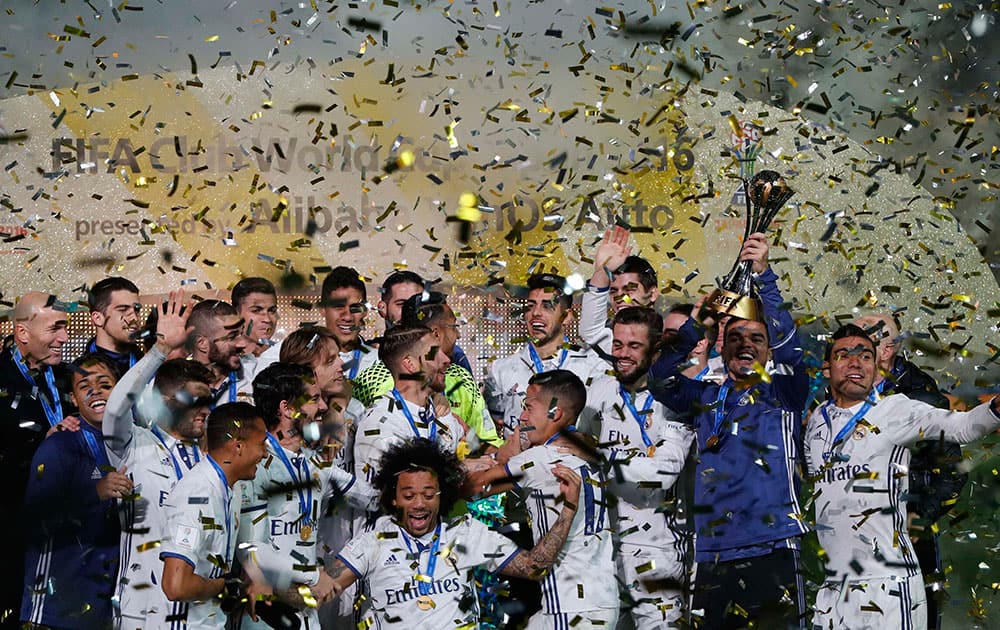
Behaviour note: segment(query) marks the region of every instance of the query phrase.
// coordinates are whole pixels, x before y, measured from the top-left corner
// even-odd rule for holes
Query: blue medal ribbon
[[[570,433],[578,431],[576,425],[568,425],[560,431],[551,436],[544,444],[546,446],[550,444],[560,437],[564,433]]]
[[[349,380],[354,380],[357,375],[359,371],[361,360],[361,356],[362,352],[360,347],[352,351],[351,365],[348,377]]]
[[[707,375],[710,369],[709,366],[706,365],[694,378],[693,380],[698,381],[703,381],[705,376]]]
[[[158,426],[154,424],[152,428],[152,432],[168,453],[172,461],[177,477],[178,482],[183,476],[183,471],[177,460],[172,449],[166,444],[165,439]],[[188,456],[187,451],[182,442],[178,439],[177,445],[182,458],[189,471],[193,466]],[[198,446],[192,446],[196,464],[200,460],[200,456]]]
[[[397,389],[393,388],[391,392],[396,402],[399,406],[410,425],[415,437],[419,438],[423,437],[420,432],[406,403]],[[428,423],[430,427],[429,435],[428,439],[433,442],[436,442],[437,432],[437,426],[436,417],[429,413],[430,418]]]
[[[305,457],[301,458],[303,467],[304,477],[300,480],[298,465],[293,466],[280,443],[274,435],[268,432],[267,438],[273,450],[288,472],[292,479],[299,498],[300,513],[303,525],[309,525],[312,521],[312,482],[309,472],[308,464]]]
[[[45,366],[43,373],[49,392],[50,401],[43,395],[38,396],[50,426],[56,426],[64,417],[58,390],[55,383],[54,374],[51,366]],[[27,367],[19,349],[15,343],[12,347],[12,354],[15,364],[22,375],[34,390],[37,386]]]
[[[710,438],[715,437],[718,441],[719,432],[726,416],[725,407],[725,402],[729,392],[732,388],[732,382],[728,380],[720,387],[716,400],[714,412],[714,423]]]
[[[833,441],[832,447],[835,448],[846,439],[846,437],[852,433],[860,419],[871,409],[874,404],[872,400],[866,400],[862,406],[838,432]],[[829,403],[821,407],[821,413],[828,428],[832,431],[832,424],[827,411],[827,407],[833,403]],[[877,400],[878,394],[876,389],[875,394]]]
[[[212,395],[213,403],[209,406],[210,410],[214,410],[217,405],[214,401],[225,387],[228,385],[228,401],[226,402],[232,403],[237,401],[237,386],[238,376],[236,371],[231,371],[227,378],[227,382],[222,384],[218,389],[212,391]]]
[[[429,595],[433,582],[433,577],[436,567],[437,560],[441,539],[442,524],[439,522],[435,530],[430,549],[430,554],[425,575],[430,579],[426,581],[418,579],[417,582],[418,591],[420,595]],[[400,527],[400,532],[411,555],[415,555],[411,544],[411,540],[403,528]],[[419,571],[419,562],[420,556],[425,548],[419,541],[415,541],[417,545],[416,557]]]
[[[542,361],[535,348],[533,343],[529,342],[528,347],[529,354],[532,362],[534,371],[536,374],[545,372],[546,371],[542,363]],[[568,347],[569,341],[568,337],[564,337],[564,345],[562,349],[558,363],[554,369],[561,369],[568,355]]]
[[[646,432],[645,427],[645,420],[649,415],[649,410],[651,409],[654,399],[651,393],[647,393],[647,398],[643,405],[641,412],[637,410],[629,394],[625,389],[623,385],[619,384],[619,392],[626,406],[635,420],[640,430],[643,443],[647,447],[651,446],[653,443]]]
[[[225,520],[226,541],[226,552],[227,556],[226,560],[227,564],[231,562],[230,550],[232,529],[231,522],[232,517],[231,512],[231,492],[225,473],[210,455],[206,455],[206,459],[215,471],[221,482],[225,504],[225,512],[223,516]]]
[[[85,421],[81,419],[81,426],[78,432],[102,473],[102,477],[112,470],[103,442],[103,434],[98,440],[98,434],[87,425]]]

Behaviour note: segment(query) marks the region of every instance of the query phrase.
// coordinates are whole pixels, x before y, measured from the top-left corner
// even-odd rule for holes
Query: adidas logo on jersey
[[[396,566],[400,564],[398,560],[395,555],[396,554],[391,554],[387,560],[383,563],[383,567]]]
[[[103,475],[99,467],[95,467],[92,472],[91,477],[92,480],[98,480],[102,479]]]

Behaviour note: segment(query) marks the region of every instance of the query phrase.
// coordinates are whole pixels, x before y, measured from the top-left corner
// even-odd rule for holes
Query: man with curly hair
[[[542,579],[562,548],[576,512],[581,480],[576,472],[557,463],[551,471],[559,480],[563,506],[549,532],[529,551],[518,548],[510,540],[467,515],[450,520],[445,517],[456,503],[465,476],[456,457],[425,438],[417,438],[394,444],[383,455],[374,481],[385,516],[378,518],[374,530],[351,540],[328,570],[335,580],[337,593],[361,578],[369,580],[371,607],[363,627],[379,626],[391,621],[402,627],[437,628],[474,625],[479,615],[471,571],[481,566],[508,576]]]

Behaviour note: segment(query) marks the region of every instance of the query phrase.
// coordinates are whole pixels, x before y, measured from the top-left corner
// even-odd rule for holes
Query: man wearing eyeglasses
[[[204,436],[211,398],[212,371],[200,363],[183,359],[165,360],[174,350],[183,347],[190,331],[187,325],[192,304],[184,305],[184,293],[180,291],[159,307],[155,346],[120,379],[108,398],[102,428],[111,464],[117,468],[124,466],[134,485],[134,495],[121,501],[123,521],[119,570],[115,596],[122,630],[170,627],[172,618],[180,616],[187,604],[169,602],[158,583],[163,567],[157,553],[165,521],[163,502],[175,484],[205,456],[199,444]],[[150,428],[135,425],[132,413],[133,408],[140,409],[143,416],[154,420]],[[153,385],[151,394],[140,401],[140,396],[151,380]]]

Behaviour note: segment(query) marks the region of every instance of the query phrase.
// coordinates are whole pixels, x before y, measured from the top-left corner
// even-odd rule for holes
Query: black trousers
[[[790,549],[782,549],[757,557],[714,563],[698,563],[692,607],[693,611],[704,610],[704,616],[693,616],[691,626],[708,630],[734,630],[747,627],[751,621],[768,630],[780,630],[805,627],[804,585],[799,566],[799,551]]]

